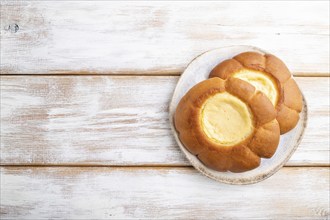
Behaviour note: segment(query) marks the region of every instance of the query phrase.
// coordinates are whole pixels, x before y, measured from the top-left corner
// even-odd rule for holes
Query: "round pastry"
[[[284,134],[294,128],[299,120],[299,113],[302,109],[302,95],[295,81],[292,77],[290,72],[284,63],[278,58],[270,54],[262,54],[254,52],[246,52],[237,55],[231,59],[226,60],[216,66],[210,73],[210,77],[219,77],[223,79],[230,77],[238,78],[248,82],[254,86],[258,90],[265,94],[276,108],[277,114],[276,118],[279,124],[281,134]]]
[[[275,152],[279,143],[280,131],[278,123],[276,119],[276,110],[268,98],[262,92],[258,91],[250,84],[240,79],[231,77],[226,80],[216,77],[201,82],[190,89],[180,101],[177,107],[174,118],[175,126],[179,134],[179,137],[184,146],[193,154],[197,156],[205,165],[215,170],[222,171],[242,172],[253,169],[259,166],[261,158],[270,158]]]

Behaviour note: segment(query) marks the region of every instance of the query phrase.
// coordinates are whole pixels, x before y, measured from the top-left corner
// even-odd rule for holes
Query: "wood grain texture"
[[[87,76],[83,77],[69,76],[1,76],[1,164],[6,165],[14,164],[19,165],[116,165],[142,166],[146,165],[169,166],[185,166],[190,165],[180,151],[174,139],[170,130],[168,115],[168,106],[178,78],[177,76]],[[298,77],[296,79],[306,97],[309,111],[309,119],[307,128],[302,142],[287,165],[292,166],[329,166],[329,78],[323,77]]]
[[[192,59],[204,51],[228,45],[253,45],[264,49],[276,55],[285,60],[291,70],[301,75],[329,75],[329,2],[240,2],[144,2],[80,1],[3,1],[1,5],[1,74],[11,74],[80,73],[145,74],[179,74]]]
[[[192,168],[94,168],[68,168],[48,167],[42,168],[16,167],[14,168],[1,168],[1,216],[5,219],[64,219],[130,219],[134,218],[143,219],[153,219],[157,218],[166,219],[236,219],[240,218],[249,219],[329,219],[329,168],[284,168],[272,177],[258,184],[241,186],[220,184],[205,177]]]

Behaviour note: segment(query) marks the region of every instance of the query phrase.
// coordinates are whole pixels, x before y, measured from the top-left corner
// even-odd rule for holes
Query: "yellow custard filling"
[[[278,93],[275,82],[274,81],[271,77],[261,72],[247,69],[244,69],[234,74],[233,77],[246,81],[253,85],[256,89],[262,92],[267,96],[274,106],[276,106],[278,98]]]
[[[201,118],[201,122],[204,133],[213,141],[224,146],[229,146],[237,144],[243,140],[253,132],[253,117],[247,105],[238,98],[226,92],[222,93],[219,93],[207,99],[202,107]]]

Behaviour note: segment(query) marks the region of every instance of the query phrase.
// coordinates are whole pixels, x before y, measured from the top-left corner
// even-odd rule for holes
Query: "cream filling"
[[[226,92],[222,93],[219,93],[207,99],[202,107],[201,120],[202,127],[205,134],[213,141],[224,146],[229,146],[237,144],[243,140],[253,132],[253,117],[247,105],[242,101],[238,98]]]
[[[262,92],[267,96],[274,106],[276,106],[278,98],[278,93],[275,82],[274,81],[271,77],[261,72],[253,70],[245,69],[242,70],[234,74],[233,77],[246,81],[253,85],[256,89]]]

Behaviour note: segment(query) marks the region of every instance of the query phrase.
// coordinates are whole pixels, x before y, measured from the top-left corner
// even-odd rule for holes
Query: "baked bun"
[[[292,77],[290,72],[284,63],[278,58],[270,54],[262,54],[254,52],[245,52],[240,54],[239,54],[231,59],[226,60],[217,65],[210,73],[210,77],[219,77],[223,79],[230,77],[238,78],[248,82],[266,95],[275,107],[277,114],[276,118],[279,124],[281,135],[289,131],[295,127],[299,120],[299,113],[302,109],[302,95],[295,81]]]
[[[230,77],[226,80],[216,77],[203,81],[191,88],[181,100],[178,105],[174,116],[175,126],[179,134],[179,137],[184,146],[193,154],[197,156],[206,166],[218,171],[223,171],[242,172],[253,169],[259,166],[261,158],[270,158],[275,152],[279,143],[280,133],[280,129],[276,117],[276,110],[268,98],[261,92],[256,90],[254,86],[238,78]]]

